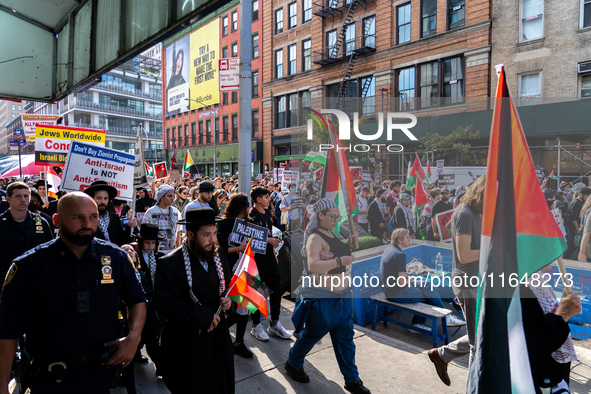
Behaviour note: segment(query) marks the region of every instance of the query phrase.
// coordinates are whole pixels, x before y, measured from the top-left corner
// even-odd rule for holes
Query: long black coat
[[[209,272],[205,270],[193,254],[191,263],[193,282],[192,291],[200,303],[193,303],[189,294],[189,288],[181,247],[159,259],[155,279],[154,303],[159,316],[166,321],[161,338],[161,368],[164,380],[171,393],[234,394],[234,358],[233,347],[227,323],[223,312],[219,324],[213,331],[207,332],[213,320],[214,315],[220,305],[219,282],[214,262],[209,262]],[[224,251],[219,249],[227,288],[232,276]]]
[[[129,227],[123,228],[119,216],[115,213],[109,212],[110,216],[110,220],[108,228],[109,238],[110,236],[110,242],[119,246],[129,243],[132,239],[131,235],[131,231]],[[106,239],[99,224],[95,236],[101,239],[106,240]]]

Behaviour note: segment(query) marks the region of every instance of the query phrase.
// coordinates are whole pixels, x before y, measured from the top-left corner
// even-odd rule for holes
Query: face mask
[[[294,193],[296,192],[296,188],[291,188],[291,192]]]
[[[549,208],[551,208],[554,202],[553,200],[547,200],[547,204]]]
[[[28,210],[32,212],[34,212],[40,210],[40,209],[39,205],[38,205],[31,203],[30,203],[28,207]]]

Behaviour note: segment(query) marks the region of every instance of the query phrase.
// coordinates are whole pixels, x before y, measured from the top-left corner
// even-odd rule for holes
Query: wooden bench
[[[372,328],[375,332],[378,321],[382,321],[386,328],[388,323],[392,323],[427,335],[432,335],[434,348],[438,347],[438,343],[443,340],[448,345],[449,339],[446,317],[452,312],[445,308],[437,307],[423,303],[399,303],[390,301],[382,294],[370,297],[376,302],[376,308]],[[430,332],[400,321],[391,319],[387,316],[390,308],[401,312],[405,312],[425,318],[432,321],[432,331]],[[441,319],[443,333],[439,335],[437,321],[439,319]]]

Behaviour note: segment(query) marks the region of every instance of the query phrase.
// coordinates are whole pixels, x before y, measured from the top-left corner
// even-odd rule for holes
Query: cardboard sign
[[[171,181],[180,181],[180,174],[178,170],[172,170],[170,173],[170,177]]]
[[[447,229],[446,226],[451,219],[453,213],[453,209],[438,214],[435,216],[437,225],[437,230],[440,237],[440,242],[452,242],[452,235],[451,230]]]
[[[267,241],[269,234],[269,229],[245,221],[241,219],[236,218],[232,232],[229,237],[228,244],[231,246],[240,246],[243,240],[247,241],[252,237],[251,247],[254,253],[265,254],[266,250]]]
[[[70,149],[70,144],[72,140],[76,140],[88,144],[100,147],[104,147],[105,143],[105,131],[103,130],[70,127],[59,125],[37,125],[35,139],[35,165],[63,165],[66,161],[67,153]]]
[[[154,171],[154,179],[157,180],[162,179],[168,177],[168,174],[166,166],[166,162],[161,162],[159,163],[155,163],[153,167]]]
[[[135,159],[134,155],[124,152],[96,146],[79,141],[73,140],[71,144],[60,187],[62,190],[71,191],[82,191],[89,187],[91,183],[100,180],[106,181],[110,185],[116,188],[118,192],[118,198],[126,200],[133,200],[135,197],[135,190],[133,186]]]

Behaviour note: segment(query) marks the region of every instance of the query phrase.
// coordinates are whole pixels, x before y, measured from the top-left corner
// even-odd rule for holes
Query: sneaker
[[[431,328],[422,324],[412,324],[412,326],[417,328],[425,330],[429,332],[433,331],[432,330]],[[408,330],[409,333],[416,334],[421,333],[410,328]]]
[[[268,341],[269,337],[265,331],[262,325],[259,323],[258,325],[253,327],[250,332],[257,339],[261,341]]]
[[[243,341],[240,345],[235,345],[235,342],[234,345],[234,354],[249,359],[249,358],[253,358],[253,353],[248,349],[244,343]]]
[[[449,327],[454,327],[463,326],[467,323],[465,321],[451,314],[446,316],[446,320],[448,328]]]
[[[270,334],[272,333],[281,338],[285,339],[289,339],[293,336],[289,332],[288,333],[279,321],[275,326],[271,326],[271,324],[267,329],[267,333]]]
[[[345,389],[354,394],[371,394],[370,390],[366,388],[361,380],[359,380],[354,382],[345,384]]]
[[[285,369],[288,375],[293,379],[299,382],[304,383],[309,383],[310,379],[306,372],[304,368],[296,368],[290,365],[288,360],[285,365]]]

